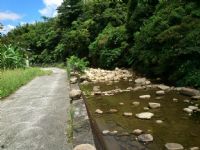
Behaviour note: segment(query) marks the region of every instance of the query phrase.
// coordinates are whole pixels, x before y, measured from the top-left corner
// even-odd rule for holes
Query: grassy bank
[[[43,75],[48,74],[51,72],[40,70],[42,69],[36,68],[29,68],[27,69],[22,69],[6,70],[4,71],[0,70],[0,98],[1,98],[5,97],[9,95],[15,91],[20,87],[22,86],[34,78],[34,77]]]

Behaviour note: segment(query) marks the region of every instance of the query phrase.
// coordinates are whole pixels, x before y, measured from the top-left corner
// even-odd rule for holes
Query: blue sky
[[[1,0],[0,5],[0,23],[2,23],[4,27],[3,31],[0,31],[1,32],[5,34],[6,33],[17,25],[23,24],[26,23],[35,23],[33,22],[42,20],[41,17],[42,16],[52,17],[56,15],[57,14],[56,9],[62,2],[62,0]]]

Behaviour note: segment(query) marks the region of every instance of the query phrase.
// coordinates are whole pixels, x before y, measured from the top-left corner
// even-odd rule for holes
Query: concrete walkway
[[[71,150],[67,145],[65,131],[66,133],[67,108],[69,105],[69,99],[68,94],[69,88],[67,80],[67,75],[65,71],[61,69],[55,68],[50,68],[53,72],[50,76],[46,76],[38,77],[26,85],[21,88],[14,94],[2,101],[0,101],[0,150]]]

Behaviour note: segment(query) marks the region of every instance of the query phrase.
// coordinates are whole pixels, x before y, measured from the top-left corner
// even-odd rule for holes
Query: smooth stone
[[[187,96],[196,96],[200,94],[200,92],[198,90],[190,88],[183,87],[182,89],[181,87],[180,93]]]
[[[200,96],[192,96],[191,99],[196,100],[200,100]]]
[[[150,134],[142,134],[138,136],[138,140],[142,142],[152,142],[153,140],[153,136]]]
[[[167,143],[166,145],[165,143],[165,148],[168,150],[183,150],[184,148],[181,144],[175,143]]]
[[[147,81],[149,80],[145,81],[146,86],[147,85],[151,84],[151,81]]]
[[[119,111],[116,109],[110,109],[109,112],[111,113],[115,113]]]
[[[73,150],[95,150],[97,149],[93,146],[89,144],[79,144],[81,145],[77,145]]]
[[[178,99],[177,98],[173,98],[174,103],[175,102],[178,102]]]
[[[149,110],[149,108],[147,107],[142,108],[145,110]]]
[[[110,131],[109,135],[110,134],[111,135],[115,135],[119,132],[115,130],[114,131]]]
[[[148,99],[152,96],[148,95],[142,95],[138,97],[141,99]]]
[[[104,135],[106,135],[110,133],[110,131],[108,130],[103,130],[102,133]]]
[[[160,103],[156,103],[150,102],[149,105],[150,108],[153,109],[160,108],[161,106],[161,104]]]
[[[139,135],[143,133],[144,132],[140,129],[137,129],[133,130],[133,132],[134,135]]]
[[[72,99],[79,99],[80,98],[82,93],[81,90],[72,89],[69,93],[69,97]]]
[[[74,76],[70,78],[70,83],[73,84],[77,83],[77,79],[78,81],[77,77],[74,77]]]
[[[156,120],[156,123],[159,124],[163,123],[163,121],[161,120]]]
[[[102,114],[103,114],[103,111],[99,109],[96,109],[95,113]]]
[[[192,113],[193,111],[193,110],[189,108],[185,108],[182,110],[188,113]]]
[[[139,106],[140,104],[140,102],[136,101],[135,100],[132,104],[135,106]]]
[[[124,112],[123,115],[125,116],[129,116],[127,117],[133,116],[133,113],[131,112]]]
[[[198,109],[198,107],[196,106],[188,106],[189,109],[193,110],[193,111]]]
[[[191,147],[190,150],[200,150],[200,148],[198,147]]]
[[[170,87],[162,84],[157,86],[159,87],[158,88],[162,90],[169,90],[170,88]]]
[[[124,105],[124,103],[122,102],[120,102],[119,105]]]
[[[165,93],[165,91],[161,90],[160,91],[156,91],[156,95],[164,95]]]
[[[138,84],[145,84],[146,78],[139,78],[135,80],[135,83]]]
[[[140,113],[135,115],[135,116],[140,119],[150,119],[155,115],[153,113],[147,112],[144,112]]]

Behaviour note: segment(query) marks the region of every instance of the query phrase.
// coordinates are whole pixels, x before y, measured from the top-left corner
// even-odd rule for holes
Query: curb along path
[[[9,97],[0,102],[0,150],[70,150],[69,145],[67,145],[65,131],[66,133],[67,117],[67,109],[69,105],[70,101],[68,94],[69,86],[67,80],[67,75],[65,71],[61,69],[55,68],[48,68],[54,72],[51,75],[47,76],[38,77],[26,85],[22,87],[15,93]]]

